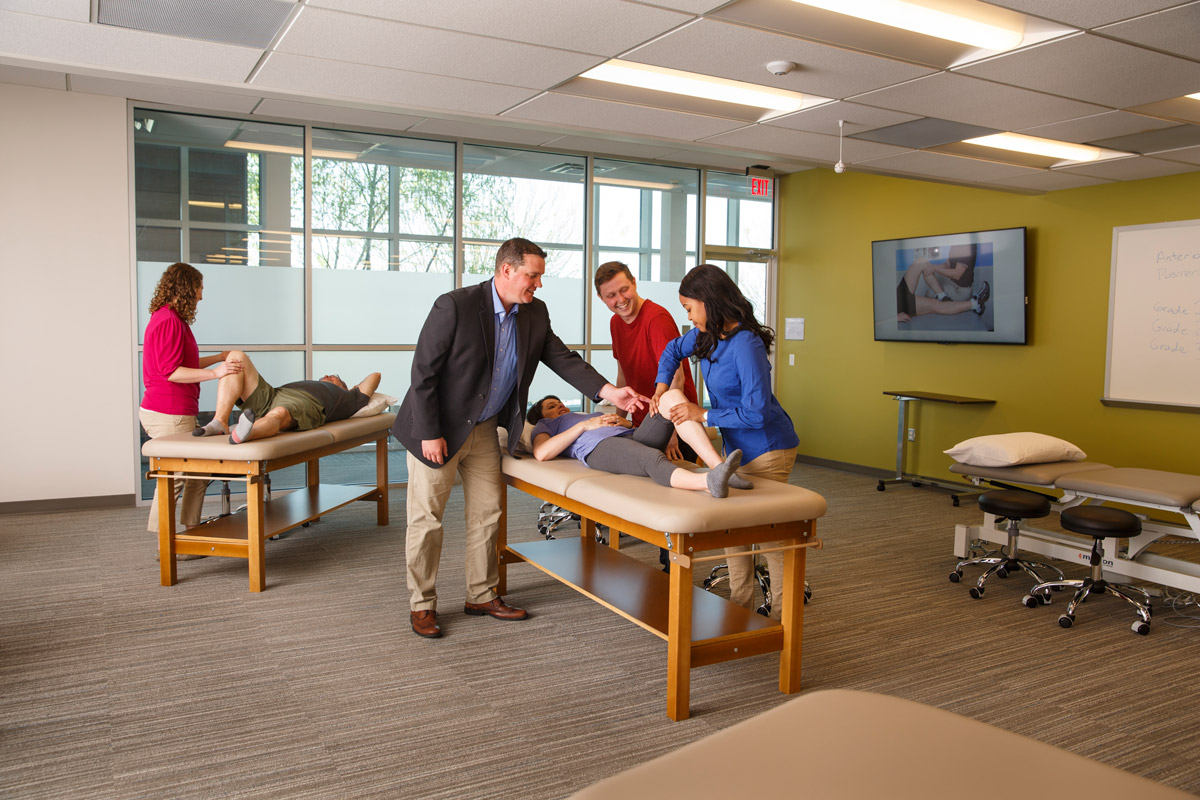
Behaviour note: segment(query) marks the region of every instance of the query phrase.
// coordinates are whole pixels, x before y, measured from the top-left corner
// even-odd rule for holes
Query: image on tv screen
[[[1025,343],[1025,228],[1008,229],[877,241],[872,244],[872,264],[875,339],[882,341],[920,341],[976,343]]]

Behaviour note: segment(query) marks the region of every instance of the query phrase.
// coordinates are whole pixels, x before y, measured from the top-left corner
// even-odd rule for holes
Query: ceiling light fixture
[[[593,178],[593,183],[598,184],[633,188],[670,191],[678,188],[678,185],[673,183],[644,181],[628,179],[601,177],[598,176]]]
[[[957,0],[950,2],[943,0],[793,0],[799,3],[893,27],[994,51],[1010,50],[1020,45],[1024,38],[1024,20],[1021,14],[974,0]]]
[[[799,93],[748,83],[666,68],[614,59],[585,72],[579,77],[618,84],[781,112],[799,110],[805,106],[805,96]]]
[[[1187,97],[1191,99],[1200,100],[1200,92],[1192,94],[1185,95]]]
[[[1087,162],[1128,154],[1087,145],[1065,142],[1013,133],[1001,133],[963,140],[964,144],[969,144],[1020,152],[1077,162]]]
[[[259,152],[279,153],[298,156],[303,154],[301,148],[287,146],[238,141],[226,141],[224,147]],[[313,149],[311,155],[315,158],[346,160],[357,160],[359,154],[350,152]]]

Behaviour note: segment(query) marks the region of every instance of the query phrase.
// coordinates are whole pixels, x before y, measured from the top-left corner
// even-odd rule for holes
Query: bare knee
[[[280,430],[288,430],[296,426],[296,424],[289,411],[280,405],[271,409],[263,415],[263,419],[269,419],[277,423]]]
[[[659,409],[661,414],[665,416],[669,414],[670,409],[679,404],[688,402],[686,397],[682,391],[678,389],[670,389],[659,398]]]

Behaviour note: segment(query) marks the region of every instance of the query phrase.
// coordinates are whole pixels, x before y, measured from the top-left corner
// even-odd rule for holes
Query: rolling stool
[[[1021,520],[1048,516],[1051,511],[1050,501],[1045,496],[1021,490],[994,490],[978,495],[978,504],[983,511],[997,516],[998,521],[1007,519],[1008,548],[990,552],[981,557],[967,559],[959,562],[949,576],[949,580],[956,583],[961,579],[963,566],[990,565],[970,590],[972,598],[981,598],[985,591],[985,582],[994,573],[1003,579],[1019,568],[1034,578],[1038,586],[1045,583],[1036,568],[1054,571],[1061,580],[1064,573],[1051,565],[1019,558],[1017,554],[1017,545]],[[1037,595],[1037,602],[1049,603],[1049,591]]]
[[[1060,627],[1069,628],[1073,624],[1076,607],[1094,592],[1101,594],[1107,593],[1121,598],[1134,606],[1139,617],[1131,626],[1134,632],[1145,636],[1149,631],[1151,612],[1151,602],[1148,593],[1139,587],[1107,582],[1103,576],[1103,539],[1108,538],[1136,537],[1141,531],[1141,521],[1136,515],[1123,510],[1101,506],[1079,506],[1062,510],[1061,525],[1066,530],[1090,536],[1094,539],[1090,557],[1091,575],[1084,579],[1048,581],[1037,584],[1023,600],[1024,605],[1032,608],[1040,604],[1052,589],[1071,587],[1077,589],[1065,612],[1058,619]]]

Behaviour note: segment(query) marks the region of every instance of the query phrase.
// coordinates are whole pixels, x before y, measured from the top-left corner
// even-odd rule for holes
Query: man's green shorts
[[[303,431],[317,428],[325,423],[324,406],[312,395],[302,391],[285,387],[275,389],[260,373],[257,385],[249,397],[239,403],[240,407],[252,410],[256,419],[263,417],[271,408],[282,407],[288,411],[296,425],[295,429]]]

